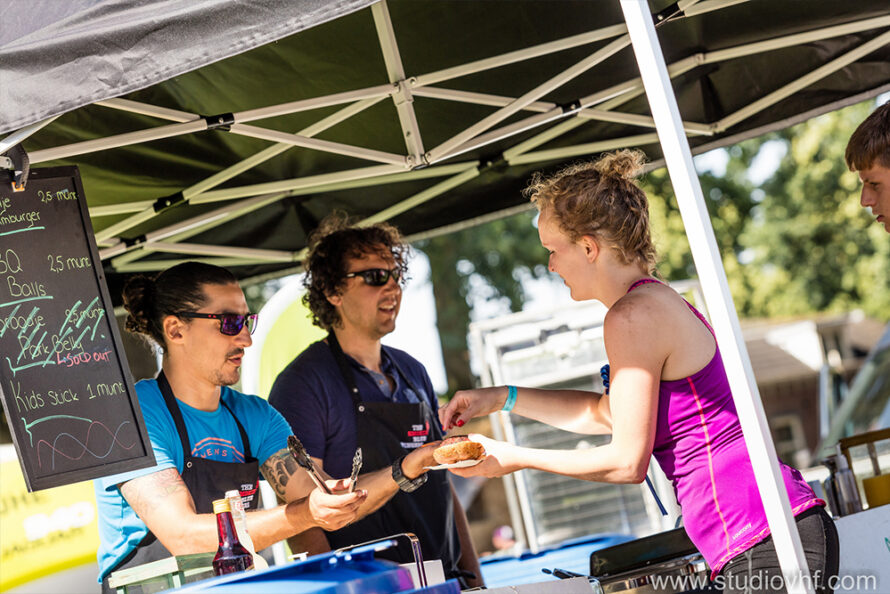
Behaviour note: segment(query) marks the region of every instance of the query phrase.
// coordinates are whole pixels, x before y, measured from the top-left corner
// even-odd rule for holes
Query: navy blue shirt
[[[269,403],[283,415],[310,455],[322,459],[325,471],[334,478],[344,478],[350,475],[353,455],[357,446],[354,404],[329,345],[319,340],[307,348],[278,375],[269,396]],[[421,363],[403,351],[387,346],[382,346],[381,370],[394,381],[395,387],[389,396],[389,386],[380,386],[369,370],[347,355],[352,368],[361,399],[367,402],[427,403],[437,418],[438,404],[429,376]],[[410,388],[396,369],[394,361],[418,392]]]

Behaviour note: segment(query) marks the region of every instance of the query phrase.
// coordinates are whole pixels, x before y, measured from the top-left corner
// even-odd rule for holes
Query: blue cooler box
[[[328,553],[311,557],[307,560],[269,568],[264,570],[243,572],[203,580],[169,592],[183,593],[192,592],[255,594],[293,594],[312,593],[335,594],[387,594],[400,592],[431,594],[460,594],[459,583],[455,580],[419,589],[415,589],[409,572],[392,562],[374,559],[374,548],[367,546],[367,550],[357,549],[347,553]]]
[[[590,569],[590,556],[593,551],[632,540],[636,537],[620,534],[598,534],[565,541],[556,546],[546,548],[536,553],[525,552],[518,556],[492,556],[480,558],[480,567],[487,587],[492,588],[556,580],[557,578],[542,572],[543,568],[551,569],[558,568],[587,576]]]

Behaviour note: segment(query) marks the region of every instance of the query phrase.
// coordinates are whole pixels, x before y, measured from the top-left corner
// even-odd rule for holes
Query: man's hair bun
[[[128,279],[124,287],[122,296],[124,306],[128,313],[125,326],[128,331],[142,334],[151,335],[153,292],[154,294],[154,279],[144,275],[138,275]]]

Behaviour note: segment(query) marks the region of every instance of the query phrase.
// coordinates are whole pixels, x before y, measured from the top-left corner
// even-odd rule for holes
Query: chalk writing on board
[[[78,460],[88,453],[96,459],[103,459],[109,457],[116,444],[127,451],[137,445],[137,441],[132,441],[128,444],[120,440],[118,436],[124,426],[129,425],[129,421],[120,422],[114,433],[101,422],[82,419],[90,423],[82,440],[68,431],[63,431],[53,438],[51,443],[45,439],[40,439],[36,445],[38,460],[38,466],[42,467],[43,461],[41,457],[41,446],[45,449],[51,449],[51,468],[55,468],[56,456],[57,454],[70,460]],[[96,441],[104,442],[107,446],[103,453],[102,448],[102,442],[95,450],[90,445],[91,437]],[[111,438],[109,442],[106,435]]]

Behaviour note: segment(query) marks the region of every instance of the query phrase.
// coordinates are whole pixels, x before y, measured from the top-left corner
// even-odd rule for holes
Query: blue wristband
[[[506,412],[510,412],[514,408],[517,398],[518,394],[518,390],[516,386],[508,385],[508,396],[506,400],[504,405],[501,410]]]

